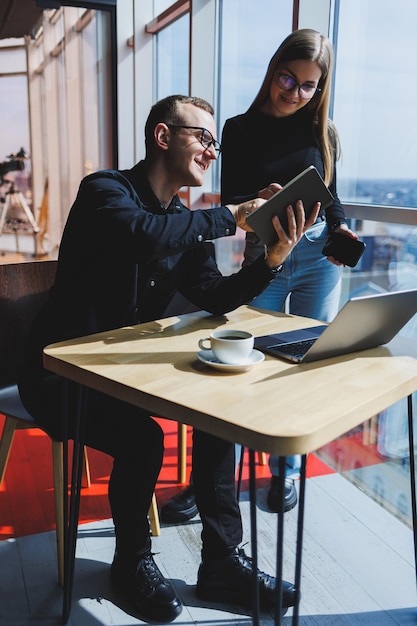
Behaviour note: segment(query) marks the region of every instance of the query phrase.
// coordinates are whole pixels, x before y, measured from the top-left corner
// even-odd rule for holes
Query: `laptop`
[[[297,330],[256,337],[254,347],[264,353],[296,363],[306,363],[376,347],[389,342],[412,317],[417,311],[417,289],[392,292],[387,292],[351,298],[342,308],[331,323]]]

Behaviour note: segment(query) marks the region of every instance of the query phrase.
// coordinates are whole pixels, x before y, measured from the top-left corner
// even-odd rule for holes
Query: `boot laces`
[[[239,561],[246,570],[252,574],[253,564],[253,558],[247,555],[243,548],[238,548],[237,552]],[[273,579],[267,574],[262,571],[258,567],[257,572],[257,576],[260,581],[267,583],[271,583]]]
[[[138,563],[137,572],[138,575],[142,571],[146,579],[147,585],[152,588],[156,588],[159,584],[164,582],[165,580],[163,576],[155,562],[153,558],[153,553],[151,553],[145,557]]]

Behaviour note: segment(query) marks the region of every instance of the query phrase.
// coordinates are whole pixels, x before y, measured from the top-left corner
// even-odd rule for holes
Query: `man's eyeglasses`
[[[203,127],[196,127],[192,126],[180,125],[167,124],[168,128],[177,129],[183,129],[198,130],[201,134],[197,137],[201,144],[205,149],[209,149],[212,145],[218,155],[221,151],[221,146],[219,142],[215,140],[213,136],[210,131]]]
[[[282,89],[286,91],[292,91],[296,87],[298,87],[298,94],[300,98],[305,99],[311,99],[316,93],[321,92],[321,89],[307,83],[300,84],[291,76],[287,74],[277,72],[277,80],[278,86]]]

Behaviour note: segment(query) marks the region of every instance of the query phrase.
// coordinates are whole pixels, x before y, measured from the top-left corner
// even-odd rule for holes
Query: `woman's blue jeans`
[[[338,311],[341,291],[341,273],[340,268],[330,263],[321,251],[328,236],[328,229],[325,221],[318,221],[310,227],[284,263],[283,269],[262,293],[252,301],[251,305],[261,308],[276,311],[283,311],[293,314],[329,322],[335,317]],[[302,458],[298,455],[287,457],[286,477],[298,476]],[[270,455],[269,466],[273,476],[278,476],[278,457]]]

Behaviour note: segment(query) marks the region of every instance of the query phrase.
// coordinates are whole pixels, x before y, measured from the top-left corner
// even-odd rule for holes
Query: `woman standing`
[[[222,144],[221,199],[222,204],[254,198],[274,180],[283,186],[310,165],[315,165],[334,197],[334,201],[325,211],[321,210],[315,223],[306,232],[299,244],[285,261],[282,270],[263,292],[251,302],[254,306],[282,312],[288,297],[288,309],[290,313],[329,322],[337,314],[341,288],[340,263],[331,257],[327,258],[320,253],[330,232],[335,231],[357,240],[357,235],[348,227],[343,208],[337,195],[335,164],[340,155],[339,141],[336,129],[328,117],[333,53],[329,39],[315,30],[301,29],[291,33],[282,43],[271,59],[262,86],[247,112],[227,120],[223,128]],[[299,458],[289,457],[285,495],[285,510],[289,510],[297,504],[297,495],[292,477],[299,471]],[[249,264],[263,252],[264,246],[254,233],[247,233],[243,264]],[[270,466],[272,474],[271,486],[268,496],[268,505],[273,510],[278,510],[278,458],[270,457]]]

